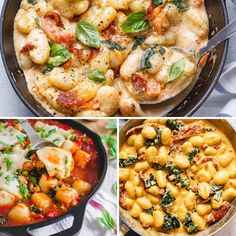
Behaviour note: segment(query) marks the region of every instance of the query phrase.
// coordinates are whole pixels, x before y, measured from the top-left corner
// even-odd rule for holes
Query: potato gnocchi
[[[25,75],[29,91],[42,106],[50,113],[55,116],[111,116],[115,115],[132,116],[144,116],[146,111],[140,104],[160,102],[169,98],[177,92],[183,90],[190,85],[197,72],[194,63],[184,55],[171,47],[174,46],[181,47],[192,51],[197,50],[206,44],[208,37],[208,18],[205,10],[204,1],[186,0],[174,1],[170,0],[161,1],[143,0],[102,0],[96,1],[90,0],[37,0],[33,1],[23,0],[15,18],[14,40],[16,54],[20,65]]]
[[[162,232],[173,235],[180,233],[195,233],[204,229],[223,218],[230,207],[230,202],[236,198],[236,160],[235,151],[230,141],[223,132],[209,121],[203,120],[150,119],[143,122],[140,126],[134,127],[126,132],[126,140],[120,148],[119,159],[120,205],[126,212],[140,223],[144,229],[148,229],[148,232]]]

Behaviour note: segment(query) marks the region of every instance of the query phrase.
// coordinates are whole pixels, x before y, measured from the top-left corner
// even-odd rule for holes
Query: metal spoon
[[[227,39],[231,37],[230,36],[236,32],[236,20],[233,20],[232,22],[227,25],[221,30],[217,33],[208,41],[207,46],[204,47],[193,53],[185,49],[177,47],[172,47],[172,49],[176,50],[182,53],[187,55],[189,57],[191,53],[191,56],[196,60],[196,64],[197,66],[199,62],[203,56],[213,49],[218,45],[223,42]]]
[[[58,147],[55,144],[40,137],[35,131],[27,120],[19,120],[19,122],[25,131],[30,141],[31,147],[31,149],[37,150],[45,147]]]

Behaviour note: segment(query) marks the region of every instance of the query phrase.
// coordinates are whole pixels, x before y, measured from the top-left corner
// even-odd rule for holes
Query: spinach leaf
[[[183,223],[184,227],[188,233],[192,233],[196,231],[197,231],[198,227],[193,221],[190,213],[187,213],[187,215]]]
[[[129,156],[128,159],[120,159],[119,162],[119,166],[122,167],[126,167],[131,165],[135,163],[138,159],[138,157],[136,156]]]
[[[39,1],[37,0],[27,0],[28,3],[34,5]]]
[[[36,214],[40,214],[43,213],[43,209],[39,208],[34,205],[31,205],[30,207],[30,211],[36,213]]]
[[[165,216],[164,219],[164,223],[162,227],[163,231],[167,231],[178,228],[180,227],[180,223],[177,217],[173,216],[170,214],[169,214]]]
[[[146,212],[148,214],[153,215],[153,211],[155,210],[154,207],[152,207],[146,210],[143,211]]]
[[[126,33],[133,33],[140,32],[146,30],[150,28],[149,22],[146,19],[145,21],[146,13],[144,12],[135,12],[131,14],[130,14],[122,25],[122,31]]]
[[[179,121],[172,119],[168,119],[166,122],[166,126],[173,131],[174,130],[179,131],[180,127],[184,126],[185,125],[181,122],[177,122]]]
[[[162,132],[161,129],[157,128],[156,131],[157,135],[156,138],[152,139],[145,139],[145,143],[144,144],[149,147],[150,146],[158,146],[162,144],[161,139]]]
[[[98,70],[93,70],[88,76],[89,79],[97,82],[101,83],[106,80],[105,76],[103,72]]]
[[[218,193],[217,191],[213,197],[214,200],[218,202],[220,202],[220,201],[222,198],[222,191],[218,191]]]
[[[177,199],[171,195],[170,196],[169,190],[166,190],[166,191],[162,199],[162,201],[160,205],[166,213],[168,210],[169,209],[167,209],[170,204]]]
[[[99,34],[97,29],[93,25],[86,21],[81,21],[77,24],[76,28],[76,32],[78,40],[83,44],[90,47],[94,48],[98,48],[100,47]]]
[[[132,50],[138,49],[136,48],[143,43],[145,41],[146,37],[145,36],[142,36],[138,37],[134,37],[134,42],[132,48]]]
[[[161,46],[157,45],[156,45],[149,47],[143,54],[141,60],[141,67],[142,71],[144,69],[148,69],[152,68],[152,66],[150,62],[150,58],[155,54],[158,52],[162,55],[165,53],[165,49]]]
[[[162,4],[163,4],[163,0],[153,0],[153,4],[156,6],[158,6]]]
[[[67,61],[72,57],[71,53],[64,47],[61,45],[55,43],[51,43],[50,46],[50,58],[47,64],[47,67],[46,72],[50,72],[54,67],[57,67],[63,64]]]
[[[200,149],[195,147],[191,149],[189,155],[188,153],[188,158],[190,162],[192,162],[194,158],[200,151]]]
[[[184,11],[190,10],[189,9],[189,7],[187,3],[186,3],[182,0],[171,0],[171,1],[175,6],[176,4],[176,7]]]
[[[218,185],[213,182],[212,182],[210,186],[211,190],[210,189],[210,194],[216,194],[220,189],[221,191],[222,187],[221,185]]]
[[[145,188],[149,188],[153,186],[157,186],[157,181],[153,174],[152,173],[149,175],[149,179],[145,179],[144,182]]]
[[[172,82],[177,79],[183,74],[185,66],[185,59],[182,59],[178,61],[172,65],[169,73],[169,78],[167,82],[168,83]]]
[[[120,45],[114,41],[108,40],[102,40],[101,43],[107,44],[109,47],[109,49],[115,49],[119,51],[123,50],[124,48]]]

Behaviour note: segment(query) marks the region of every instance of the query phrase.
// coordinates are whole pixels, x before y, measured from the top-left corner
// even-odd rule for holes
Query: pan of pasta
[[[0,120],[0,234],[16,236],[22,235],[27,236],[32,234],[31,230],[35,230],[48,225],[70,219],[72,223],[69,228],[62,229],[63,227],[56,231],[52,232],[54,236],[64,235],[69,236],[79,232],[82,226],[86,205],[90,198],[94,195],[101,185],[105,176],[107,168],[107,158],[105,150],[99,136],[78,122],[70,120],[43,120],[42,119],[28,121],[36,132],[41,138],[54,144],[53,146],[47,146],[35,149],[32,148],[28,137],[21,125],[17,120]]]
[[[98,116],[162,116],[182,116],[189,115],[198,108],[211,92],[222,70],[226,55],[228,42],[219,46],[197,66],[188,56],[173,48],[179,47],[188,50],[192,54],[207,44],[208,39],[227,24],[228,19],[224,0],[207,1],[196,0],[98,0],[5,0],[1,23],[2,37],[1,50],[4,64],[13,87],[21,99],[36,115],[47,116],[83,116],[87,117]]]
[[[236,132],[227,120],[173,119],[151,119],[147,120],[130,120],[120,129],[119,178],[119,188],[120,216],[122,220],[130,229],[143,236],[166,235],[187,235],[192,234],[200,236],[213,235],[229,223],[236,213],[236,158],[235,154],[236,142]]]

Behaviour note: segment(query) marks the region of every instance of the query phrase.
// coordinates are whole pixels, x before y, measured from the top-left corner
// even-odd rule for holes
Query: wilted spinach
[[[164,219],[164,223],[162,227],[163,231],[167,231],[178,228],[180,227],[180,223],[177,217],[173,216],[170,214],[169,214],[165,216]]]
[[[190,213],[187,213],[187,215],[183,223],[183,224],[185,228],[188,233],[192,233],[195,232],[198,228],[198,227],[193,221]]]
[[[131,165],[135,163],[138,159],[138,157],[136,156],[129,156],[128,159],[120,159],[119,162],[119,166],[122,167],[126,167]]]

